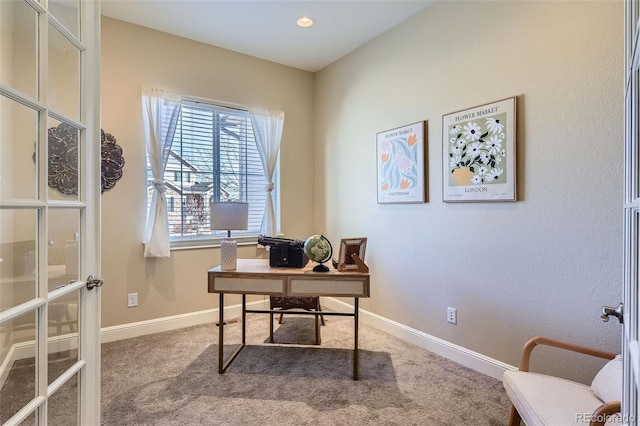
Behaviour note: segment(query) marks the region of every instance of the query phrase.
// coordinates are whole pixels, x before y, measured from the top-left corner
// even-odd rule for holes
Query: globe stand
[[[313,270],[315,272],[329,272],[329,268],[325,265],[322,263],[320,263],[314,267]]]

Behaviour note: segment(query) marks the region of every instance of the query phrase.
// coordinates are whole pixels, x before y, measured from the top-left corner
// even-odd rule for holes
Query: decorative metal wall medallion
[[[101,130],[101,192],[104,192],[104,190],[113,188],[118,180],[122,177],[125,160],[124,161],[122,148],[117,144],[114,136]]]
[[[62,123],[56,127],[48,129],[49,154],[48,171],[48,185],[66,195],[77,195],[78,189],[78,129],[66,123]],[[117,144],[114,136],[101,130],[101,192],[114,187],[116,182],[122,177],[123,172],[124,160],[121,147]]]

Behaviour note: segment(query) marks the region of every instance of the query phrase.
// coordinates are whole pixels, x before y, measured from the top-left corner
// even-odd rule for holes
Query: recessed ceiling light
[[[298,26],[305,28],[307,28],[313,25],[314,22],[312,18],[306,16],[302,16],[296,21]]]

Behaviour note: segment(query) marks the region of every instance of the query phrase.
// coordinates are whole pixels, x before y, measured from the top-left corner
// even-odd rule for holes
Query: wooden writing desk
[[[246,323],[246,313],[263,313],[267,314],[280,313],[280,310],[246,310],[246,294],[265,295],[355,297],[354,313],[347,313],[308,311],[295,312],[304,315],[349,316],[354,317],[354,338],[353,379],[358,381],[358,309],[360,297],[369,297],[369,273],[351,272],[339,272],[334,269],[324,273],[311,271],[314,265],[310,262],[305,268],[271,268],[267,259],[238,259],[236,271],[222,271],[220,266],[208,270],[208,293],[219,293],[219,374],[222,374],[245,345]],[[242,343],[226,362],[223,359],[224,329],[224,297],[225,293],[242,295]],[[273,321],[271,321],[271,331],[273,326]]]

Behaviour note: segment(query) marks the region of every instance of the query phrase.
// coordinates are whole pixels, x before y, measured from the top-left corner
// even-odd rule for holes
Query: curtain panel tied
[[[284,112],[257,108],[251,108],[250,113],[257,147],[268,184],[264,187],[267,193],[265,209],[263,216],[260,234],[265,235],[273,236],[277,233],[276,218],[274,204],[274,195],[273,191],[275,187],[273,180],[274,173],[279,153],[284,121]]]
[[[165,194],[166,188],[164,181],[164,175],[180,112],[181,96],[159,89],[145,88],[142,92],[142,107],[146,149],[153,177],[149,182],[153,189],[151,201],[146,224],[144,257],[170,257],[170,240],[167,203]]]

